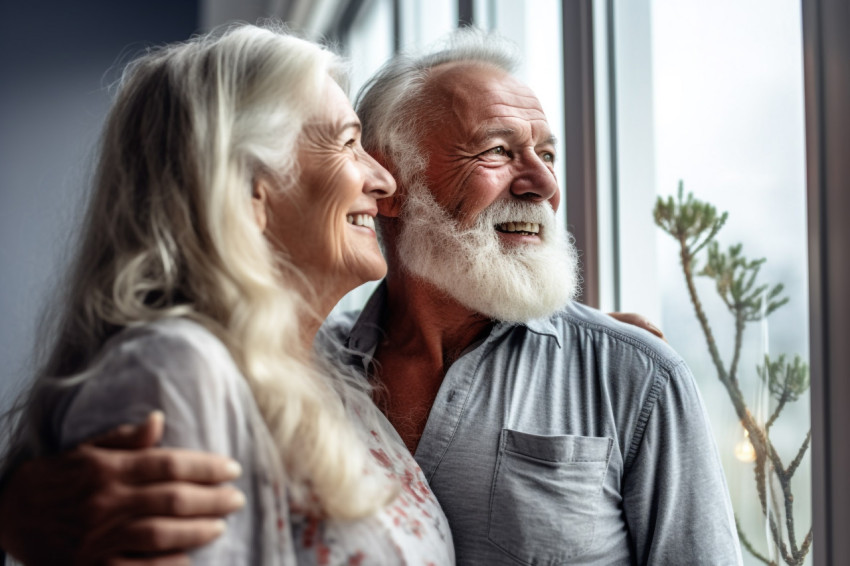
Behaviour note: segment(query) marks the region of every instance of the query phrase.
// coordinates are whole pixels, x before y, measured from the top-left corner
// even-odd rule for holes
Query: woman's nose
[[[386,198],[393,195],[397,189],[395,180],[389,172],[369,154],[364,151],[363,161],[365,168],[365,175],[364,192],[378,199]]]

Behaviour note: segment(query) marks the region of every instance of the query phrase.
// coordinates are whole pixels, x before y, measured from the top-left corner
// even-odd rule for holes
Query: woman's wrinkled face
[[[392,176],[360,146],[361,124],[344,92],[328,77],[319,114],[305,123],[297,145],[300,178],[296,186],[285,191],[269,191],[267,234],[274,245],[279,246],[308,278],[311,285],[321,297],[335,302],[350,290],[367,281],[379,279],[386,275],[387,266],[378,245],[375,227],[378,200],[394,194],[396,186]]]

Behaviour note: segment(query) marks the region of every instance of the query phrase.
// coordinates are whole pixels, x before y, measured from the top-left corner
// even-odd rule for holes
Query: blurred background
[[[537,92],[560,144],[558,172],[565,198],[559,217],[575,232],[585,270],[585,302],[606,310],[641,312],[657,323],[693,369],[709,410],[739,518],[754,547],[768,559],[773,551],[754,489],[751,454],[726,392],[720,384],[684,284],[676,242],[653,224],[655,198],[673,195],[681,180],[685,189],[731,215],[718,237],[722,249],[740,242],[747,258],[766,258],[759,281],[784,284],[789,303],[768,318],[748,326],[741,343],[740,384],[747,401],[764,413],[776,408],[756,370],[766,354],[809,357],[809,339],[803,15],[800,0],[717,0],[707,3],[672,0],[428,0],[257,0],[24,2],[3,0],[0,15],[0,314],[0,408],[5,408],[31,373],[29,361],[43,304],[60,278],[84,204],[98,132],[110,102],[110,87],[127,61],[147,47],[185,38],[228,22],[278,18],[312,38],[330,42],[351,59],[353,93],[393,52],[430,44],[460,25],[474,24],[511,38],[524,57],[517,75]],[[807,392],[784,409],[771,434],[784,460],[794,458],[811,426]],[[709,280],[697,277],[697,287],[726,363],[735,350],[734,321]],[[797,538],[802,539],[812,523],[810,459],[806,451],[793,483]],[[369,294],[372,285],[353,291],[337,308],[358,308]],[[746,564],[764,563],[745,551]]]

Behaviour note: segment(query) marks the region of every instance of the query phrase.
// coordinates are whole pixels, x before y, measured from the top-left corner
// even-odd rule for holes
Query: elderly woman
[[[157,49],[132,62],[127,69],[105,127],[93,193],[83,235],[57,319],[58,331],[18,426],[19,452],[8,460],[70,448],[123,422],[138,421],[155,409],[165,414],[164,444],[218,452],[238,460],[244,471],[235,484],[246,496],[245,508],[228,518],[225,534],[193,555],[193,562],[215,564],[446,564],[455,561],[446,521],[420,470],[393,429],[372,404],[367,384],[314,351],[313,342],[322,320],[345,293],[361,283],[382,277],[387,269],[374,232],[376,201],[394,193],[393,178],[359,146],[360,124],[341,87],[345,83],[339,59],[323,48],[269,28],[243,26]]]

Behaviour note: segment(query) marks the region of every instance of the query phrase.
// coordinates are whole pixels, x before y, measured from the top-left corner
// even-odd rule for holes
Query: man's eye
[[[550,152],[544,152],[540,155],[544,161],[548,163],[554,163],[555,161],[555,157],[554,153]]]
[[[491,149],[486,152],[487,153],[494,155],[505,155],[508,153],[507,152],[503,146],[498,146]]]
[[[344,146],[347,148],[354,148],[356,145],[356,139],[352,138],[345,142]]]

